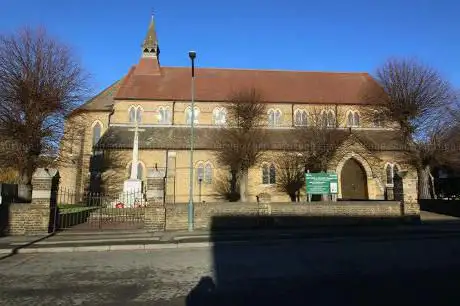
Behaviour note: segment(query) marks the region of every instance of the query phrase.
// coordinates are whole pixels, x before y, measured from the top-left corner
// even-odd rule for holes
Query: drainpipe
[[[108,120],[108,127],[110,127],[111,122],[111,118],[114,113],[114,111],[115,111],[113,106],[115,105],[113,104],[111,104],[111,112],[109,113]]]
[[[175,120],[174,122],[175,112],[175,107],[176,101],[173,101],[172,110],[172,117],[171,121],[172,120],[171,124],[174,125]]]
[[[335,114],[336,124],[336,128],[340,127],[339,126],[338,121],[338,106],[339,105],[335,104]]]
[[[166,149],[166,154],[165,171],[164,183],[163,194],[163,203],[166,203],[167,185],[168,181],[168,165],[169,153],[169,149]]]
[[[291,104],[291,126],[294,127],[294,104],[295,103]]]

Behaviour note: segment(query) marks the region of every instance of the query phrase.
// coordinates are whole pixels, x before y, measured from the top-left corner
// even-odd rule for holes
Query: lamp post
[[[191,119],[190,142],[190,167],[189,190],[189,194],[188,217],[188,230],[193,232],[194,226],[194,221],[193,194],[193,185],[194,181],[193,168],[193,161],[194,139],[194,126],[195,114],[194,110],[195,80],[195,70],[194,63],[196,56],[196,51],[189,51],[189,57],[191,61],[191,67],[192,71],[191,80]]]

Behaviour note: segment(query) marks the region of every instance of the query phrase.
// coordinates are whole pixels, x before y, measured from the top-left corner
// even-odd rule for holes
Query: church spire
[[[159,58],[159,54],[160,52],[156,33],[155,28],[154,18],[153,13],[152,15],[148,30],[142,46],[142,57],[154,57]]]

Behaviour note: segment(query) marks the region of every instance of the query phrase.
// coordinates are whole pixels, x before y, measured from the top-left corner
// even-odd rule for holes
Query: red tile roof
[[[195,97],[196,101],[226,101],[231,93],[239,89],[253,87],[259,91],[266,102],[287,103],[312,103],[365,104],[364,93],[368,90],[380,89],[374,79],[367,73],[342,73],[320,72],[233,69],[203,68],[196,68]],[[143,59],[139,65],[133,66],[121,84],[115,99],[132,99],[189,101],[191,97],[191,69],[187,67],[161,67],[161,73],[152,68],[152,73],[146,75],[145,70],[148,60]]]

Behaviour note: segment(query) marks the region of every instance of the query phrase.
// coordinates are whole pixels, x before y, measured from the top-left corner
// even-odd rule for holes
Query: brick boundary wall
[[[280,226],[299,227],[308,224],[338,224],[349,223],[358,224],[368,221],[372,222],[387,221],[401,222],[405,219],[401,212],[401,203],[396,201],[383,201],[361,202],[345,202],[296,203],[194,203],[194,229],[210,229],[217,226],[237,228],[248,228],[257,227],[268,222],[273,226]],[[188,224],[187,203],[178,203],[174,204],[156,205],[146,209],[146,230],[187,230]]]
[[[40,235],[48,233],[50,212],[49,206],[42,205],[42,204],[19,203],[15,203],[10,205],[9,210],[9,224],[8,235]]]
[[[14,203],[9,205],[8,210],[8,225],[7,234],[12,235],[44,235],[55,229],[50,225],[54,222],[53,218],[52,209],[56,204],[56,193],[59,183],[59,175],[56,169],[50,169],[38,168],[35,172],[32,178],[32,199],[31,203]]]

